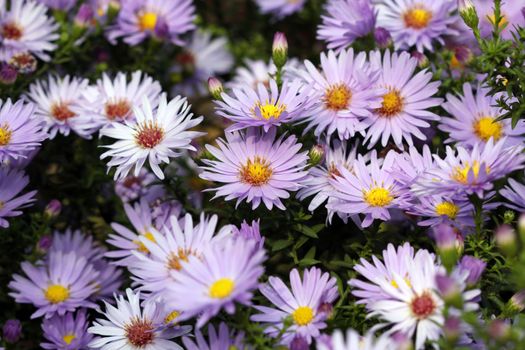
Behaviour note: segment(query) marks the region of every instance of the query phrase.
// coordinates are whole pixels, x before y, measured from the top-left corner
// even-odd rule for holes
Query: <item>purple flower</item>
[[[508,201],[504,205],[509,208],[513,209],[519,212],[525,212],[525,185],[522,184],[511,178],[508,178],[508,185],[501,189],[500,194]]]
[[[67,11],[71,9],[76,3],[76,0],[36,0],[39,2],[51,8],[56,10]]]
[[[27,185],[30,181],[23,171],[14,169],[10,170],[5,168],[0,167],[0,227],[7,228],[9,224],[6,218],[18,216],[22,214],[21,209],[28,206],[35,201],[35,197],[36,191],[32,191],[16,197]]]
[[[376,44],[379,48],[387,48],[391,46],[393,42],[391,34],[385,29],[381,27],[377,27],[374,32],[374,37]]]
[[[236,333],[230,330],[224,322],[220,322],[217,332],[213,325],[209,323],[208,330],[208,340],[207,342],[202,333],[199,329],[195,330],[195,342],[192,337],[184,336],[182,340],[186,350],[220,350],[243,349],[245,348],[243,343],[244,333],[242,332]]]
[[[19,320],[17,319],[8,319],[4,324],[2,328],[2,334],[5,341],[9,343],[16,343],[19,339],[21,335],[22,331],[22,326]]]
[[[74,20],[75,25],[79,27],[84,28],[90,25],[94,17],[94,12],[93,7],[89,5],[84,3],[79,8]]]
[[[232,226],[232,233],[247,240],[251,240],[257,243],[256,249],[263,249],[264,245],[265,238],[261,236],[260,229],[260,220],[253,220],[251,226],[244,220],[239,228]]]
[[[524,4],[520,1],[507,1],[501,1],[501,13],[502,19],[499,25],[506,25],[501,34],[502,37],[507,40],[513,40],[512,32],[515,32],[515,27],[520,26],[525,26],[525,18],[523,15],[522,11]],[[480,21],[479,26],[482,36],[487,37],[491,35],[493,30],[495,20],[494,9],[494,2],[483,0],[474,0],[474,4]]]
[[[462,258],[457,269],[468,272],[468,276],[466,282],[469,286],[473,286],[477,284],[480,279],[482,274],[486,268],[486,264],[484,261],[472,256],[466,255],[462,257]]]
[[[18,71],[13,65],[5,63],[1,63],[0,66],[0,83],[8,85],[13,84],[16,80],[18,75]]]
[[[149,197],[156,197],[160,193],[164,194],[163,187],[160,185],[153,185],[157,179],[155,175],[149,172],[145,169],[141,169],[138,176],[130,174],[123,178],[115,181],[115,192],[125,204],[126,203],[141,199],[142,197],[146,197],[148,201],[152,200],[154,199]]]
[[[87,349],[89,343],[92,339],[93,335],[87,332],[88,324],[88,320],[86,316],[86,310],[83,309],[78,311],[74,314],[69,312],[62,316],[56,315],[49,319],[45,319],[42,324],[43,334],[47,341],[39,345],[44,349],[53,350],[68,350]]]
[[[370,0],[329,0],[325,6],[325,14],[321,16],[323,23],[318,27],[317,34],[317,39],[327,41],[327,48],[338,51],[351,45],[357,38],[365,36],[373,31],[375,26],[377,13],[374,9]]]
[[[281,344],[290,345],[296,335],[302,337],[310,344],[312,339],[320,336],[320,330],[326,327],[325,320],[330,316],[320,308],[323,303],[331,303],[338,297],[336,280],[327,273],[323,273],[320,269],[314,267],[304,271],[302,281],[297,269],[293,269],[290,274],[291,291],[280,278],[271,276],[266,284],[260,286],[260,291],[276,308],[261,306],[253,306],[262,313],[251,316],[252,321],[265,323],[266,327],[264,333],[272,337],[280,336],[285,319],[290,317],[293,323],[284,333],[281,338]]]
[[[57,217],[60,213],[62,208],[62,205],[60,201],[56,199],[52,199],[46,206],[44,212],[49,218],[53,218]]]
[[[294,135],[285,138],[284,134],[276,140],[276,128],[270,129],[268,133],[264,133],[254,128],[250,128],[245,133],[235,132],[226,134],[226,141],[218,139],[219,148],[210,145],[206,146],[208,150],[217,160],[203,160],[206,165],[199,176],[204,179],[224,183],[226,184],[213,190],[217,192],[214,198],[224,196],[226,200],[237,199],[237,205],[244,200],[252,204],[252,209],[258,208],[262,200],[268,209],[272,209],[274,205],[280,209],[286,210],[281,200],[290,197],[289,191],[297,191],[301,186],[301,182],[306,177],[307,173],[304,169],[307,163],[307,152],[298,153],[302,145],[297,143],[297,139]]]
[[[301,10],[304,5],[306,0],[296,0],[292,1],[288,0],[255,0],[259,8],[262,13],[270,13],[274,15],[278,18],[282,18],[292,14]]]

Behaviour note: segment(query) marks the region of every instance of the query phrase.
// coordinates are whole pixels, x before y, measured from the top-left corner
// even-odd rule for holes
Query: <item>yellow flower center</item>
[[[455,219],[459,211],[459,207],[453,203],[451,202],[443,202],[438,204],[437,204],[435,208],[436,214],[442,216],[446,216],[450,218],[451,219]]]
[[[422,29],[427,27],[429,23],[432,18],[432,14],[433,13],[421,6],[417,6],[410,9],[404,13],[403,17],[406,27],[416,29]]]
[[[0,146],[4,146],[8,144],[9,143],[11,139],[12,133],[9,129],[7,125],[3,125],[5,126],[0,126]]]
[[[69,289],[63,286],[58,284],[56,284],[48,286],[44,293],[47,300],[53,304],[57,304],[62,302],[68,299],[70,294]]]
[[[261,158],[256,156],[253,161],[250,158],[246,164],[240,168],[240,178],[242,182],[255,186],[260,186],[267,183],[272,175],[273,171],[270,166],[269,162]]]
[[[472,168],[473,176],[474,174],[474,179],[477,179],[480,169],[480,164],[478,161],[474,161],[472,165],[472,166],[467,162],[466,162],[464,167],[456,167],[452,175],[452,178],[457,181],[464,184],[468,183],[468,175]],[[490,168],[486,166],[486,173],[490,173]]]
[[[173,322],[180,314],[180,313],[176,311],[172,311],[168,316],[166,316],[164,320],[165,324],[169,324]]]
[[[493,117],[483,117],[474,122],[473,126],[475,134],[482,140],[486,142],[492,137],[496,141],[500,139],[503,133],[503,128],[501,122],[496,121]]]
[[[221,278],[216,281],[211,285],[209,289],[209,293],[210,297],[217,299],[223,299],[227,297],[233,292],[235,284],[233,280],[229,278]]]
[[[265,120],[274,119],[278,119],[282,113],[286,110],[286,106],[282,104],[275,105],[270,103],[267,103],[263,105],[259,103],[256,103],[258,104],[254,107],[259,110],[261,115]]]
[[[499,28],[503,27],[504,25],[508,24],[508,20],[506,16],[502,13],[499,15],[502,17],[498,26],[499,26]],[[494,25],[496,21],[495,16],[493,13],[489,15],[488,14],[488,18],[491,24]]]
[[[300,306],[292,313],[292,317],[295,323],[300,326],[304,326],[309,324],[313,319],[314,317],[314,313],[312,308],[308,306]]]
[[[382,207],[386,206],[390,204],[394,198],[388,189],[381,187],[376,187],[364,192],[364,200],[371,206],[378,207]]]
[[[68,345],[70,345],[75,338],[76,340],[76,336],[75,335],[70,333],[71,334],[68,334],[63,337],[63,341]]]
[[[149,251],[145,245],[139,240],[134,240],[133,243],[134,243],[139,247],[136,249],[145,254],[149,254]],[[149,240],[155,243],[156,241],[152,233],[151,232],[147,232],[143,235]]]
[[[351,92],[346,85],[342,84],[338,84],[333,86],[326,90],[324,100],[326,108],[332,110],[337,111],[341,110],[346,109],[350,101],[352,96]]]
[[[381,116],[386,117],[391,117],[396,115],[402,111],[403,107],[403,100],[400,94],[397,90],[392,90],[384,95],[382,105],[378,111]]]
[[[138,22],[139,28],[142,31],[150,30],[154,30],[155,27],[157,22],[157,14],[153,12],[146,12],[139,16]]]

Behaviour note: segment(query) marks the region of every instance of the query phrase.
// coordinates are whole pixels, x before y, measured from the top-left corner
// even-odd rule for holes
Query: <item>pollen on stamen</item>
[[[168,263],[167,265],[169,269],[174,270],[181,271],[183,262],[188,262],[188,257],[191,253],[191,251],[182,249],[181,247],[177,252],[172,252],[169,257],[168,259]]]
[[[106,117],[110,120],[119,120],[126,119],[130,115],[131,107],[129,103],[126,99],[120,99],[116,101],[106,103],[105,110]]]
[[[137,132],[135,136],[135,140],[138,145],[143,148],[153,148],[162,142],[164,135],[164,130],[156,123],[151,122],[144,123],[140,125]]]
[[[386,117],[391,117],[395,116],[400,113],[403,109],[403,100],[398,90],[392,90],[383,96],[382,107],[377,111],[381,116]]]
[[[292,313],[292,317],[295,323],[300,326],[305,326],[309,324],[313,319],[314,317],[314,313],[312,308],[308,306],[300,306]]]
[[[324,98],[324,102],[327,109],[337,111],[342,110],[347,108],[350,102],[352,95],[351,91],[346,85],[342,84],[332,86],[326,90]]]
[[[2,37],[5,39],[15,40],[19,40],[22,36],[23,32],[21,27],[17,24],[12,22],[10,23],[5,23],[2,27]]]
[[[427,27],[432,18],[432,12],[420,6],[418,6],[408,10],[408,11],[404,13],[403,17],[406,27],[416,29],[422,29]]]
[[[125,330],[127,338],[130,344],[138,348],[141,348],[153,343],[155,336],[154,332],[154,328],[150,320],[142,320],[137,318],[132,320],[130,324],[126,325]]]
[[[436,205],[435,210],[437,215],[450,217],[448,218],[452,219],[456,218],[459,211],[459,207],[453,203],[451,202],[446,202],[446,201],[440,203]]]
[[[388,189],[381,187],[376,187],[364,192],[364,198],[365,202],[374,207],[384,207],[388,205],[393,201],[394,197]]]
[[[11,132],[6,123],[2,126],[0,126],[0,146],[6,146],[10,142],[12,135],[12,130]]]
[[[56,119],[60,121],[66,121],[71,118],[76,116],[76,115],[69,107],[67,103],[59,102],[60,103],[56,103],[51,106],[51,115]]]
[[[246,164],[241,167],[240,172],[240,178],[242,182],[249,184],[253,186],[260,186],[266,184],[270,179],[273,173],[273,171],[270,166],[269,162],[262,158],[256,156],[253,160],[249,159]]]
[[[279,119],[282,113],[286,110],[286,106],[282,104],[275,104],[267,102],[266,104],[257,103],[257,104],[254,109],[256,115],[261,117],[266,120],[275,119]]]
[[[501,123],[494,118],[490,117],[481,117],[473,123],[474,133],[482,140],[486,142],[492,137],[496,142],[502,137],[503,133],[503,127]]]
[[[426,291],[419,295],[414,297],[410,304],[411,311],[416,318],[421,319],[425,319],[429,317],[429,316],[433,314],[437,307],[437,306],[430,292]]]
[[[140,31],[144,31],[148,30],[150,31],[154,30],[157,22],[157,14],[153,12],[146,12],[142,14],[141,14],[138,19],[138,24]]]

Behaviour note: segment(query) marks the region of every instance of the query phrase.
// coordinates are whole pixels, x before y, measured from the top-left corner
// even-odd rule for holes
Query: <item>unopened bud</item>
[[[308,343],[302,336],[296,335],[292,341],[291,342],[289,348],[291,350],[308,350],[310,347]]]
[[[524,213],[520,215],[518,219],[518,223],[517,228],[518,226],[518,231],[522,243],[525,244],[525,213]]]
[[[379,48],[385,49],[391,47],[393,43],[393,40],[391,35],[389,31],[382,27],[377,27],[374,32],[374,37],[376,44]]]
[[[16,68],[9,64],[3,63],[2,62],[0,69],[0,83],[4,84],[9,85],[13,84],[16,81],[18,73]]]
[[[519,313],[525,309],[525,290],[521,290],[515,294],[511,297],[507,304],[508,311],[510,311],[510,313],[515,314]]]
[[[21,335],[22,330],[22,326],[19,320],[15,319],[8,319],[3,326],[2,330],[3,334],[3,338],[6,342],[11,343],[16,343],[19,339]]]
[[[279,68],[282,68],[285,64],[287,60],[288,50],[288,43],[285,34],[280,32],[276,32],[274,37],[272,49],[272,56],[274,64]]]
[[[517,243],[516,234],[513,228],[509,225],[503,224],[496,230],[495,236],[495,240],[497,245],[503,253],[509,256],[515,256],[517,249]]]
[[[425,68],[429,66],[429,61],[426,55],[418,51],[413,51],[410,56],[416,59],[420,68]]]
[[[53,241],[52,236],[48,235],[45,235],[40,238],[37,246],[38,250],[44,253],[48,251],[51,246]]]
[[[157,38],[163,39],[169,36],[169,27],[167,23],[164,19],[159,19],[156,24],[154,28],[154,33]]]
[[[47,205],[45,209],[45,215],[51,218],[57,217],[60,213],[62,208],[62,205],[60,201],[56,199],[52,199]]]
[[[470,28],[474,29],[478,29],[479,19],[475,7],[472,0],[458,0],[458,8],[460,15],[464,21]]]
[[[462,296],[460,287],[456,280],[446,275],[442,274],[438,274],[435,278],[437,288],[443,299],[446,303],[453,306],[457,308],[461,308],[462,304]]]
[[[504,320],[500,319],[496,319],[491,322],[490,323],[488,327],[488,332],[490,337],[500,341],[503,340],[507,339],[510,335],[511,332],[510,327]]]
[[[461,260],[458,267],[461,271],[468,271],[468,276],[466,280],[467,285],[471,287],[477,284],[480,279],[482,274],[486,267],[486,263],[484,261],[472,256],[464,255]]]
[[[503,223],[508,224],[512,224],[515,218],[515,212],[511,210],[506,210],[503,215]]]
[[[456,343],[459,338],[460,334],[461,320],[458,318],[454,316],[449,316],[445,321],[443,327],[443,331],[446,338],[449,342]]]
[[[311,166],[315,166],[319,164],[323,159],[325,153],[324,148],[322,145],[314,145],[310,150],[308,156],[309,154],[309,162]]]
[[[88,27],[91,23],[94,17],[94,13],[93,9],[90,5],[86,4],[82,4],[79,9],[74,19],[74,22],[77,27],[84,28]]]
[[[224,91],[223,85],[222,84],[218,79],[214,77],[210,77],[208,80],[208,88],[211,95],[215,100],[222,100],[222,96],[221,95]]]
[[[443,264],[449,272],[455,265],[463,249],[463,240],[460,234],[458,234],[452,226],[447,224],[443,223],[434,228],[434,238],[436,242],[437,248]]]

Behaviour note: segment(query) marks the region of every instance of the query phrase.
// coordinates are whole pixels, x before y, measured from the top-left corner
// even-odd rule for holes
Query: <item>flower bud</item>
[[[324,147],[321,145],[314,145],[310,150],[308,156],[309,154],[309,163],[311,166],[315,166],[319,164],[322,160],[324,156]]]
[[[307,341],[302,337],[298,335],[297,334],[291,342],[289,348],[291,350],[308,350],[310,347]]]
[[[415,58],[418,62],[418,66],[421,68],[425,68],[429,66],[429,61],[426,55],[418,51],[412,51],[411,53],[411,57]]]
[[[453,316],[449,316],[445,321],[443,327],[443,331],[445,336],[448,341],[452,343],[456,343],[459,338],[460,334],[461,320],[457,317]]]
[[[452,226],[444,223],[443,223],[434,228],[434,238],[436,242],[438,252],[440,256],[444,266],[450,271],[456,263],[463,249],[463,240],[460,234],[458,234]]]
[[[458,0],[458,10],[461,12],[463,12],[468,10],[474,7],[473,1],[471,0]]]
[[[503,340],[507,339],[509,337],[511,332],[509,324],[507,324],[504,320],[500,319],[496,319],[491,322],[490,323],[488,327],[488,333],[490,337],[500,341]]]
[[[224,91],[223,85],[222,84],[218,79],[214,77],[210,77],[208,80],[208,88],[211,95],[215,100],[219,100],[222,101],[222,99],[221,95]]]
[[[525,244],[525,213],[524,213],[519,216],[517,226],[519,235],[522,243]]]
[[[13,84],[16,81],[18,73],[16,68],[9,64],[3,63],[2,62],[0,69],[0,83],[4,84],[9,85]]]
[[[79,9],[74,19],[74,22],[77,27],[84,28],[88,27],[91,24],[94,17],[94,13],[93,9],[90,5],[86,4],[82,4]]]
[[[168,37],[169,33],[169,27],[164,19],[158,19],[156,24],[155,25],[154,29],[154,33],[157,38],[163,39]]]
[[[503,253],[509,256],[514,256],[517,251],[517,243],[516,234],[513,228],[509,225],[503,224],[496,230],[495,236],[495,240],[497,245]]]
[[[272,49],[272,56],[274,64],[279,68],[282,68],[285,64],[287,60],[288,50],[288,43],[285,34],[280,32],[276,32],[274,37]]]
[[[437,288],[442,297],[443,300],[448,304],[461,309],[462,303],[462,299],[461,290],[459,285],[455,279],[446,275],[442,274],[438,274],[435,278]]]
[[[519,313],[525,309],[525,290],[521,290],[512,296],[508,302],[507,305],[508,310],[513,314],[515,314]]]
[[[6,342],[11,343],[16,343],[19,339],[21,335],[22,329],[22,327],[20,321],[16,319],[10,319],[5,322],[2,329],[3,333],[3,338]]]
[[[511,224],[514,221],[515,217],[515,212],[511,210],[507,210],[504,212],[503,219],[503,223],[507,224]]]
[[[474,29],[478,29],[479,19],[475,7],[472,0],[458,0],[458,8],[460,15],[464,21],[470,28]]]
[[[52,246],[52,242],[53,242],[52,236],[48,235],[43,235],[39,240],[37,247],[41,252],[47,252],[50,247]]]
[[[60,201],[56,199],[52,199],[47,205],[44,214],[50,218],[54,218],[56,217],[60,214],[62,207],[62,205]]]
[[[376,44],[379,48],[385,49],[391,47],[393,43],[393,40],[391,35],[389,31],[382,27],[377,27],[374,32],[374,37]]]
[[[391,337],[394,342],[395,342],[396,346],[396,350],[413,350],[414,348],[413,343],[411,339],[407,334],[400,332],[395,332]]]
[[[477,284],[480,279],[482,274],[486,267],[486,263],[478,258],[471,256],[467,255],[462,257],[458,267],[462,271],[468,271],[468,276],[466,280],[467,285],[471,287]]]

